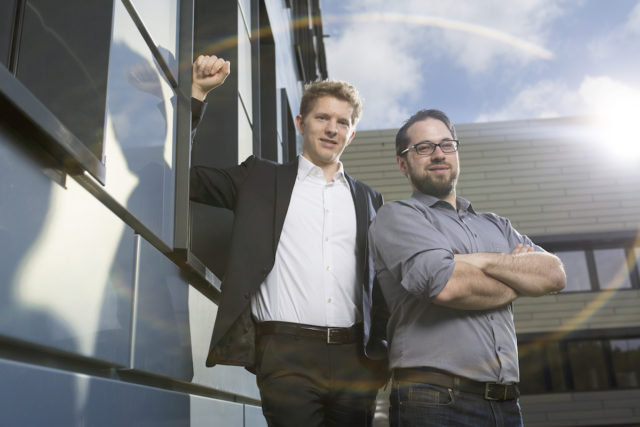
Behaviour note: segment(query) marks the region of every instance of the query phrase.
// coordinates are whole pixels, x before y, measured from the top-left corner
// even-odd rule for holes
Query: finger
[[[212,76],[216,74],[221,70],[224,65],[225,61],[221,58],[216,58],[216,60],[211,62],[207,64],[206,73],[208,76]]]

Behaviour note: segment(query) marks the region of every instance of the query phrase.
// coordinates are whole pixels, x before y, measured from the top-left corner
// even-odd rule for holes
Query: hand
[[[533,252],[536,252],[534,248],[531,246],[523,244],[518,244],[513,250],[511,253],[513,255],[520,255]]]
[[[225,80],[230,73],[230,62],[215,56],[201,55],[194,61],[192,75],[192,97],[203,101],[211,90],[223,84]]]

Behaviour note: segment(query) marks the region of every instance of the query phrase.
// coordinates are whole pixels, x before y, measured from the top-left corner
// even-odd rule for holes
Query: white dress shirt
[[[252,313],[258,322],[267,321],[280,321],[332,327],[348,327],[361,320],[362,316],[359,309],[361,298],[361,276],[357,270],[356,219],[353,199],[341,162],[332,182],[326,182],[322,169],[300,155],[297,175],[276,253],[274,267],[252,299]]]

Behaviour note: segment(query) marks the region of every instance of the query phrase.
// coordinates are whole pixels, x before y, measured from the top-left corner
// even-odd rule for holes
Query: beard
[[[414,169],[410,167],[409,171],[409,175],[411,182],[419,192],[441,199],[450,195],[455,189],[457,181],[459,175],[458,170],[451,170],[449,177],[441,176],[433,177],[427,174],[423,175],[418,175]]]

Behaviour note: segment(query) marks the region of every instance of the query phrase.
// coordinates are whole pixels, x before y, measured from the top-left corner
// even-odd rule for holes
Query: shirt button
[[[330,303],[332,302],[332,299],[330,298],[328,298],[327,302]]]
[[[490,315],[490,320],[494,320],[494,316],[492,315]]]
[[[325,241],[328,241],[330,239],[327,237],[325,237]]]
[[[326,266],[326,270],[329,271],[331,270],[331,267],[330,266]]]
[[[502,347],[500,346],[499,345],[497,349],[499,353],[500,352],[502,351]]]

